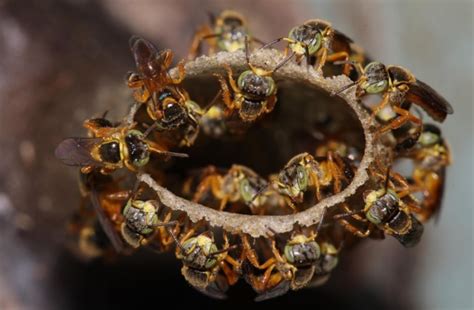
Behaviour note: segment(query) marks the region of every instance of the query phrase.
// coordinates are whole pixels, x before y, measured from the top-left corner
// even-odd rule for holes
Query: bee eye
[[[286,245],[284,249],[284,254],[289,263],[294,263],[294,258],[293,247],[290,245]]]
[[[439,135],[436,134],[431,132],[426,132],[422,133],[419,139],[420,144],[423,146],[430,146],[435,144],[439,142],[440,138]]]
[[[148,150],[148,145],[143,139],[143,134],[136,130],[132,130],[128,132],[125,138],[125,142],[128,150],[129,158],[134,166],[141,167],[147,164],[149,160],[150,154]]]
[[[266,96],[270,96],[274,93],[275,89],[275,83],[272,77],[266,77],[266,80],[268,85],[266,93]]]
[[[245,179],[240,182],[240,192],[244,201],[249,202],[254,198],[255,192],[252,187],[250,183],[247,179]]]
[[[373,94],[382,92],[386,89],[388,85],[388,81],[386,80],[382,80],[375,83],[367,84],[367,86],[365,88],[366,92],[369,93]]]
[[[245,81],[249,74],[253,74],[254,73],[250,70],[247,70],[240,74],[239,78],[237,83],[239,88],[242,89],[245,87],[246,81]]]
[[[120,148],[119,143],[114,141],[115,142],[110,142],[104,143],[99,146],[99,154],[101,159],[105,162],[116,164],[117,163],[121,161]]]
[[[321,33],[318,32],[315,36],[308,44],[308,50],[310,55],[312,55],[314,54],[320,49],[322,41],[322,37]]]
[[[297,175],[298,187],[299,185],[300,189],[304,189],[307,187],[308,183],[308,175],[306,171],[303,166],[298,166],[297,171]]]

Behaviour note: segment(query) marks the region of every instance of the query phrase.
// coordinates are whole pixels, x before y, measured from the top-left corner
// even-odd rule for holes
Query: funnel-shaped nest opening
[[[253,123],[242,123],[237,116],[235,123],[231,120],[226,123],[225,132],[216,138],[215,133],[202,129],[194,145],[188,149],[183,149],[191,158],[184,160],[172,160],[165,169],[166,181],[162,187],[147,174],[140,175],[140,179],[146,183],[156,191],[162,203],[170,209],[184,211],[193,223],[204,219],[211,226],[222,228],[232,233],[246,233],[254,237],[265,236],[269,230],[275,233],[289,232],[297,224],[301,226],[310,226],[319,222],[323,210],[336,205],[346,200],[360,189],[368,179],[366,169],[373,160],[373,142],[370,130],[370,118],[354,97],[354,93],[349,91],[340,96],[331,96],[330,93],[337,90],[351,82],[347,77],[326,78],[312,69],[292,63],[288,63],[273,74],[278,90],[278,100],[274,110]],[[283,169],[286,163],[295,155],[306,152],[316,157],[316,150],[333,138],[350,146],[354,159],[354,175],[339,193],[328,195],[319,201],[309,200],[296,211],[289,209],[281,212],[267,213],[263,215],[251,214],[248,208],[227,208],[222,211],[205,203],[193,203],[192,199],[206,168],[212,166],[223,176],[234,164],[246,166],[266,180]],[[219,90],[219,85],[214,74],[225,74],[224,64],[230,65],[236,79],[241,72],[248,69],[243,53],[220,53],[213,56],[204,56],[186,64],[186,78],[184,84],[192,99],[203,108],[212,102]],[[251,61],[253,65],[270,70],[283,58],[279,52],[272,50],[262,50],[252,54]],[[210,193],[212,186],[208,185]]]

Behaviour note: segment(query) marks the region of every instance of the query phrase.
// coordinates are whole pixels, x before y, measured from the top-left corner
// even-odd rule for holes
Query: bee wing
[[[331,46],[331,50],[334,52],[344,52],[344,51],[350,54],[351,50],[351,44],[353,40],[341,32],[334,29],[334,35],[332,39]]]
[[[441,122],[446,118],[447,114],[453,114],[453,109],[449,102],[427,84],[417,79],[415,83],[411,84],[406,98],[407,100],[415,103],[425,110],[434,120]]]
[[[124,246],[122,240],[119,236],[113,224],[110,220],[103,208],[102,208],[99,200],[98,193],[95,189],[92,189],[90,195],[92,204],[95,211],[98,219],[104,232],[107,236],[115,250],[119,253],[123,252]]]
[[[65,164],[69,166],[77,166],[81,167],[86,166],[100,166],[101,163],[93,159],[90,153],[93,147],[103,140],[99,138],[67,138],[58,145],[55,150],[55,157],[62,161]]]
[[[145,68],[148,64],[152,57],[158,53],[158,49],[150,42],[147,40],[137,36],[132,36],[129,41],[130,48],[137,67],[141,72],[141,68]]]
[[[201,288],[193,286],[193,287],[201,293],[209,297],[216,299],[222,300],[227,299],[227,294],[224,292],[228,289],[226,288],[221,288],[216,282],[212,282],[205,288]]]
[[[338,41],[349,43],[353,43],[354,41],[349,37],[343,33],[335,29],[334,30],[334,38]]]
[[[290,281],[283,281],[273,288],[257,296],[255,299],[256,302],[262,301],[270,299],[281,296],[285,294],[289,291],[290,287]]]
[[[437,195],[437,199],[436,201],[431,208],[433,209],[433,213],[432,216],[434,216],[435,223],[438,223],[440,217],[441,211],[442,202],[443,200],[445,187],[446,169],[445,167],[442,167],[438,173],[439,179],[440,179],[440,183]]]

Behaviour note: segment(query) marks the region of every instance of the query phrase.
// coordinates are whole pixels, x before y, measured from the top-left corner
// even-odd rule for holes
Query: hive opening
[[[278,100],[273,112],[263,116],[259,121],[242,126],[231,127],[232,133],[216,138],[211,137],[202,129],[192,148],[179,150],[189,153],[190,159],[171,159],[163,171],[167,175],[165,184],[158,182],[145,173],[138,177],[155,190],[164,205],[174,210],[184,211],[193,223],[204,219],[210,226],[221,227],[230,232],[245,232],[255,237],[267,235],[269,230],[282,233],[289,231],[296,225],[310,226],[319,222],[322,211],[343,201],[365,183],[367,176],[365,171],[372,160],[371,151],[367,152],[366,147],[371,145],[370,121],[367,114],[355,99],[352,92],[338,96],[331,96],[330,93],[351,82],[346,77],[324,78],[319,73],[290,62],[273,75],[278,87]],[[340,193],[330,193],[319,201],[312,199],[307,200],[307,196],[315,196],[310,190],[305,195],[305,202],[295,211],[287,207],[279,211],[268,211],[257,214],[244,206],[220,209],[216,204],[210,206],[205,199],[196,203],[192,201],[198,182],[193,181],[192,186],[184,185],[191,175],[199,175],[205,167],[213,166],[223,174],[234,164],[245,165],[267,180],[273,174],[278,173],[295,154],[306,152],[316,157],[316,149],[328,140],[329,136],[350,146],[354,157],[354,178],[343,187]],[[223,63],[231,65],[235,76],[247,69],[243,53],[220,53],[209,57],[202,57],[187,63],[184,84],[192,99],[202,107],[212,102],[219,90],[215,73],[223,73]],[[263,50],[252,54],[252,64],[265,68],[272,68],[282,56],[275,51]],[[171,70],[172,75],[177,73]]]

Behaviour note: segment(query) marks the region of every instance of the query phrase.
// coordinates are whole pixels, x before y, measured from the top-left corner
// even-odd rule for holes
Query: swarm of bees
[[[292,28],[287,35],[266,44],[251,34],[246,20],[240,13],[226,10],[197,30],[189,52],[189,61],[203,54],[202,47],[207,47],[207,56],[219,52],[245,53],[246,69],[240,72],[228,65],[211,75],[217,90],[213,99],[207,102],[194,99],[186,84],[185,61],[178,62],[174,76],[170,73],[173,57],[172,50],[158,48],[148,40],[133,36],[129,43],[136,69],[127,75],[126,83],[134,100],[132,117],[114,123],[104,116],[83,121],[89,136],[64,139],[56,149],[55,156],[65,164],[79,168],[81,200],[80,208],[69,224],[70,234],[76,238],[78,252],[87,259],[131,253],[142,247],[159,252],[174,250],[177,258],[183,262],[182,275],[195,289],[213,298],[225,298],[227,289],[242,278],[256,291],[258,301],[273,298],[294,290],[321,285],[327,281],[348,241],[359,238],[393,236],[403,247],[412,247],[420,241],[424,223],[440,213],[446,170],[451,161],[450,150],[438,126],[423,122],[417,110],[421,108],[435,121],[442,122],[454,109],[441,95],[404,68],[373,61],[351,39],[324,20],[314,19]],[[245,139],[248,128],[268,122],[278,106],[290,103],[278,101],[281,82],[273,74],[290,61],[326,76],[340,74],[348,76],[353,82],[329,95],[335,97],[353,88],[358,103],[371,114],[376,140],[393,150],[388,164],[379,160],[369,167],[369,179],[360,195],[325,210],[319,222],[307,228],[296,224],[292,232],[282,234],[269,231],[268,235],[256,239],[245,233],[233,234],[203,221],[193,222],[182,212],[177,212],[164,205],[150,188],[138,181],[137,174],[148,173],[159,184],[173,189],[176,194],[222,213],[240,213],[255,216],[283,216],[303,212],[329,197],[343,192],[356,176],[364,152],[339,132],[331,129],[331,119],[316,127],[316,148],[296,152],[270,174],[259,174],[259,166],[244,166],[237,157],[231,165],[224,167],[211,162],[206,166],[193,165],[193,150],[204,139]],[[266,49],[281,41],[286,43],[280,63],[269,71],[251,63],[251,54],[256,49]],[[397,162],[410,161],[411,170],[404,175],[398,171]],[[380,102],[371,108],[364,100],[367,95],[379,95]],[[219,158],[219,153],[208,149],[209,158]]]

